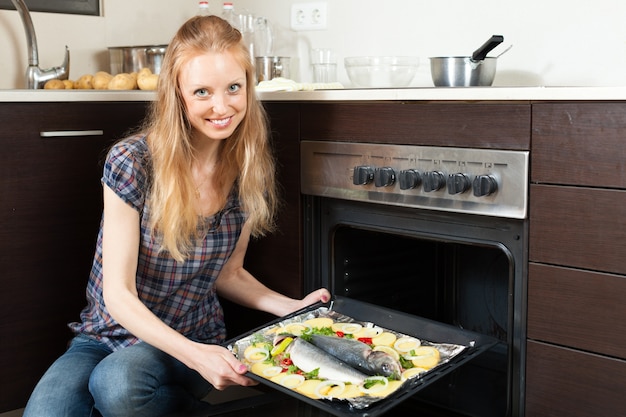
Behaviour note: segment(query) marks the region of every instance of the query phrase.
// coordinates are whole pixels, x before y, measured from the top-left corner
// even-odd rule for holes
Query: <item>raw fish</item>
[[[309,373],[319,368],[318,375],[320,378],[334,380],[356,384],[362,383],[367,377],[367,375],[355,369],[333,356],[303,339],[298,337],[287,347],[286,351],[294,365],[303,371]]]
[[[392,356],[385,352],[372,350],[370,346],[360,341],[353,339],[334,337],[314,334],[310,336],[310,343],[354,368],[363,372],[369,375],[380,375],[396,379],[400,379],[401,367],[398,361]]]

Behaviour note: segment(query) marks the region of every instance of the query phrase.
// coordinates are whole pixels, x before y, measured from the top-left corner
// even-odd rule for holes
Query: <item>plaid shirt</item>
[[[223,312],[216,293],[215,282],[222,268],[231,255],[238,241],[245,218],[233,189],[224,209],[214,215],[203,219],[199,227],[204,238],[200,238],[184,263],[177,262],[165,251],[159,251],[160,246],[154,239],[149,228],[150,208],[144,193],[147,188],[149,153],[145,138],[141,135],[128,138],[115,145],[108,154],[104,169],[102,182],[110,188],[121,198],[140,213],[141,234],[136,281],[139,298],[161,320],[188,338],[205,343],[219,343],[225,339]],[[94,260],[86,291],[88,305],[81,312],[81,322],[68,324],[74,332],[85,334],[103,342],[114,350],[132,345],[139,341],[112,318],[105,306],[102,293],[102,227],[101,223]]]

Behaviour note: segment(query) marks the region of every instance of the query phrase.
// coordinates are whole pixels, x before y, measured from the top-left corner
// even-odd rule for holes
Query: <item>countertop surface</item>
[[[626,101],[626,86],[622,87],[468,87],[446,88],[438,87],[391,89],[348,89],[282,92],[258,92],[259,98],[264,101],[552,101],[556,100],[569,101]],[[152,91],[60,90],[17,90],[0,90],[0,102],[71,102],[94,101],[153,101],[157,95]]]

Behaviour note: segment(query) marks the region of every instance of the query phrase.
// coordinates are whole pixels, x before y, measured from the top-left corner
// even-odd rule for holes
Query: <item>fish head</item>
[[[381,351],[372,351],[368,356],[367,360],[371,365],[373,369],[374,369],[382,375],[394,379],[400,379],[401,369],[399,361],[389,354],[385,352]]]

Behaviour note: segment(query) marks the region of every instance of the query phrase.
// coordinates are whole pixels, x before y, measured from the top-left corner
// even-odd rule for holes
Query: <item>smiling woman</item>
[[[100,14],[100,9],[99,0],[24,0],[30,11],[75,14],[99,16]],[[15,10],[11,0],[0,0],[0,9],[4,9]]]

